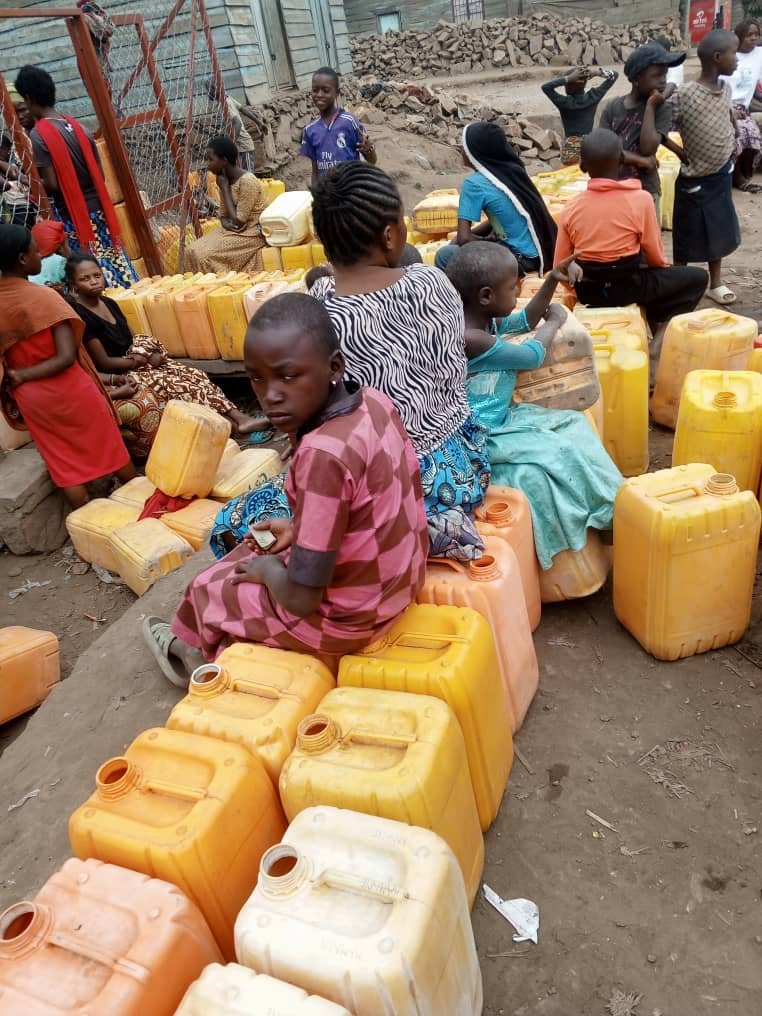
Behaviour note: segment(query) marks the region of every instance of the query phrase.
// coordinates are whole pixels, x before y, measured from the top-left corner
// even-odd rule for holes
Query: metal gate
[[[74,48],[80,75],[98,120],[97,137],[102,137],[118,184],[130,229],[124,245],[132,244],[131,255],[143,257],[148,273],[182,270],[185,243],[203,232],[204,220],[213,210],[207,195],[202,161],[208,140],[217,133],[231,134],[225,91],[204,0],[177,0],[151,37],[140,14],[114,15],[107,40],[94,38],[80,9],[31,8],[0,11],[0,18],[64,18]],[[12,137],[13,156],[23,167],[31,202],[38,203],[41,215],[49,214],[47,202],[31,158],[31,146],[0,75],[0,101],[4,132]]]

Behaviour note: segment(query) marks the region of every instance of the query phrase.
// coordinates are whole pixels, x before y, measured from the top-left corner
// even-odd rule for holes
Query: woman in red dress
[[[16,404],[54,481],[75,508],[88,502],[87,482],[112,474],[124,483],[136,475],[110,404],[81,345],[84,325],[68,303],[51,289],[27,282],[28,276],[38,274],[42,265],[39,252],[30,232],[19,226],[0,224],[0,349],[7,393]]]

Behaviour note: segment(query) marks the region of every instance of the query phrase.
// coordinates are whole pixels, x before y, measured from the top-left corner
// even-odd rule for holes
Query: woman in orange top
[[[29,283],[28,276],[40,273],[41,257],[30,232],[20,226],[0,225],[0,349],[4,370],[4,402],[15,403],[17,423],[22,416],[57,487],[61,488],[73,507],[79,507],[89,500],[86,483],[113,473],[124,483],[136,475],[110,404],[81,343],[84,325],[68,303],[55,291]]]

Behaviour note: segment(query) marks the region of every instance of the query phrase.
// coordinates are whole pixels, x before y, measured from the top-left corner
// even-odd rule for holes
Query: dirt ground
[[[762,729],[762,596],[756,595],[752,627],[742,645],[667,665],[653,661],[615,621],[608,587],[588,600],[546,607],[535,639],[541,668],[541,689],[516,740],[519,752],[500,814],[487,836],[485,880],[502,898],[525,897],[538,902],[541,918],[539,945],[513,943],[511,927],[480,899],[472,913],[485,984],[485,1013],[517,1016],[749,1016],[762,1012]],[[52,629],[61,639],[64,681],[38,711],[0,729],[0,908],[31,895],[68,854],[67,816],[90,793],[96,768],[149,725],[161,725],[180,694],[160,677],[138,634],[143,615],[171,613],[188,578],[210,560],[206,551],[137,600],[124,587],[103,584],[91,570],[81,574],[66,550],[27,559],[0,553],[0,622]],[[395,172],[408,207],[434,187],[457,186],[465,173],[455,152],[417,136],[375,128],[380,164]],[[727,281],[740,295],[734,310],[762,320],[762,301],[758,295],[760,244],[757,197],[739,195],[744,245],[728,261]],[[489,81],[490,101],[523,102],[527,112],[548,112],[529,83]],[[672,434],[657,427],[651,433],[651,469],[669,466]],[[6,594],[28,580],[48,583],[12,600]],[[298,163],[286,175],[292,185],[305,178]]]

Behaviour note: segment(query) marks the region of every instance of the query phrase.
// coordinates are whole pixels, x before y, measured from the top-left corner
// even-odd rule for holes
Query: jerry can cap
[[[494,502],[487,506],[484,515],[487,522],[499,527],[512,525],[515,521],[515,516],[512,507],[507,501],[500,500]]]
[[[117,799],[125,796],[138,785],[141,776],[140,769],[133,763],[125,757],[115,757],[103,763],[96,774],[96,785],[98,794],[103,798],[109,800]]]
[[[230,682],[227,673],[218,664],[206,664],[196,668],[191,674],[189,686],[189,692],[195,696],[206,696],[219,693],[227,688]]]
[[[22,901],[8,907],[0,915],[0,958],[5,960],[18,959],[37,948],[53,927],[53,915],[49,908],[45,905],[29,901]]]
[[[302,750],[309,753],[317,753],[325,751],[340,739],[341,733],[336,723],[329,716],[322,714],[311,714],[301,721],[297,729],[297,746]]]

